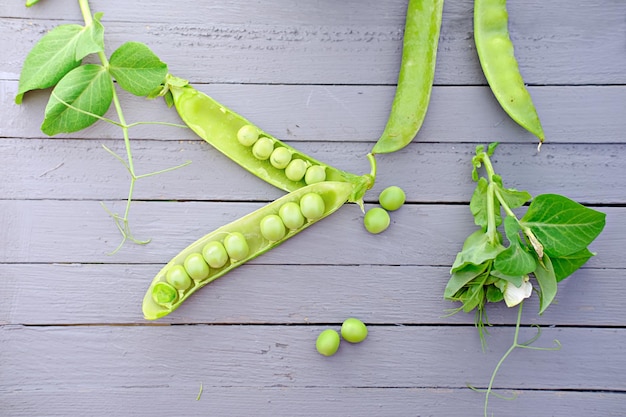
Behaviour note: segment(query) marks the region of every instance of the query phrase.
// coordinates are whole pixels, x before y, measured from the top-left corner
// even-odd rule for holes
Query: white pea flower
[[[510,282],[506,282],[503,293],[505,303],[509,307],[513,307],[519,304],[525,299],[530,297],[532,293],[532,285],[529,281],[529,277],[527,275],[519,288]]]

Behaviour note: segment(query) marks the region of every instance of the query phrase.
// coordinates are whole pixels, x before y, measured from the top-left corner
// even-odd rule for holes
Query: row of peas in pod
[[[183,301],[200,288],[238,266],[260,255],[337,210],[347,201],[353,189],[351,184],[342,182],[325,181],[309,185],[286,195],[252,212],[237,220],[219,228],[193,243],[173,258],[154,278],[144,298],[143,305],[144,316],[148,319],[155,319],[165,316],[177,308]]]
[[[323,163],[300,151],[259,128],[242,116],[189,85],[187,80],[168,75],[167,87],[172,96],[173,102],[181,118],[189,128],[220,152],[252,174],[284,191],[291,192],[304,186],[323,181],[333,181],[351,183],[353,188],[348,200],[362,206],[364,193],[374,184],[374,177],[372,173],[360,175],[353,174]],[[372,170],[376,170],[373,157],[368,157]]]
[[[268,161],[276,169],[283,170],[286,177],[291,181],[298,182],[302,180],[308,185],[326,180],[326,166],[319,164],[313,164],[309,161],[294,156],[294,152],[271,137],[261,135],[258,128],[250,124],[246,124],[239,129],[237,133],[237,139],[240,144],[246,147],[250,148],[253,156],[260,161]]]

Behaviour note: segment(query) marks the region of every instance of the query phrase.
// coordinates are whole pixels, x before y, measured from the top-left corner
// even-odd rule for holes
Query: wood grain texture
[[[367,142],[372,145],[383,131],[394,94],[394,86],[355,86],[197,84],[193,85],[277,137],[287,141],[350,142]],[[554,86],[550,87],[529,87],[546,132],[546,145],[560,143],[625,143],[626,119],[623,110],[626,106],[626,86]],[[519,143],[536,143],[535,138],[513,122],[499,106],[489,89],[481,86],[434,87],[426,119],[416,138],[415,142],[466,142],[483,143],[493,141]],[[50,92],[29,92],[21,107],[13,103],[18,83],[14,81],[0,81],[0,105],[4,110],[0,116],[0,137],[17,137],[40,138],[44,136],[39,129]],[[128,122],[154,121],[182,123],[174,109],[167,108],[162,100],[148,101],[120,92]],[[183,140],[201,140],[190,130],[160,126],[143,125],[131,128],[131,138],[138,139]],[[54,137],[121,139],[119,128],[106,123],[97,123],[91,127],[74,135],[62,134]],[[118,119],[111,110],[107,117]]]
[[[417,388],[335,388],[313,387],[306,388],[280,387],[209,387],[203,384],[201,399],[196,401],[201,382],[191,379],[178,383],[168,382],[161,385],[128,386],[119,388],[103,387],[92,389],[84,388],[70,392],[58,390],[48,386],[35,392],[15,391],[4,397],[5,413],[7,417],[37,414],[42,417],[79,417],[89,414],[112,414],[133,417],[142,417],[148,414],[155,417],[165,417],[179,414],[183,409],[188,417],[204,417],[217,412],[224,417],[239,417],[247,414],[252,410],[259,415],[285,416],[320,415],[339,415],[343,417],[389,417],[420,416],[443,417],[467,417],[467,410],[482,410],[482,396],[467,389]],[[599,415],[609,417],[621,417],[623,413],[624,394],[608,392],[588,392],[513,390],[504,393],[518,395],[515,402],[492,399],[490,410],[500,417],[538,416],[567,417],[574,415]],[[550,407],[550,413],[540,414],[537,409],[542,403]],[[39,403],[46,403],[45,411],[40,409]],[[163,397],[166,401],[154,401]]]
[[[119,244],[120,234],[97,201],[0,200],[0,212],[5,228],[0,231],[0,240],[12,243],[0,248],[0,262],[23,263],[126,263],[130,264],[165,263],[188,245],[215,229],[261,207],[261,203],[149,202],[136,202],[133,209],[134,231],[138,238],[155,238],[148,246],[128,245],[114,256],[107,255]],[[464,239],[476,229],[468,207],[459,205],[429,205],[409,204],[393,213],[390,228],[380,235],[369,234],[363,226],[363,214],[356,204],[349,204],[305,231],[294,236],[276,248],[251,261],[264,264],[369,265],[405,265],[450,266]],[[587,262],[588,267],[613,268],[626,268],[626,259],[622,256],[626,235],[626,210],[622,207],[604,207],[603,211],[607,214],[607,228],[589,248],[599,254]],[[117,212],[123,208],[122,202],[113,202],[108,205]]]
[[[170,315],[155,322],[148,322],[142,316],[140,304],[152,278],[163,264],[136,265],[118,264],[0,264],[1,290],[3,302],[0,306],[0,324],[46,325],[161,324],[297,324],[336,323],[354,315],[369,324],[425,325],[474,325],[474,314],[459,313],[448,317],[450,310],[459,305],[443,300],[442,296],[449,274],[449,267],[369,265],[282,265],[250,264],[243,266],[201,290]],[[622,285],[614,276],[622,271],[611,269],[583,268],[561,284],[555,303],[541,316],[537,315],[539,298],[534,296],[526,302],[524,324],[570,326],[626,326],[626,315],[622,301],[626,295]],[[509,309],[501,303],[489,305],[487,312],[491,325],[508,324],[515,321],[517,309]]]
[[[597,255],[561,285],[554,304],[540,317],[536,293],[524,304],[522,340],[533,336],[535,323],[544,331],[535,346],[551,347],[557,338],[563,345],[558,353],[518,349],[503,366],[495,382],[499,394],[517,394],[515,402],[491,398],[489,413],[496,416],[623,417],[626,413],[626,313],[623,307],[626,235],[626,1],[508,1],[511,35],[521,70],[546,131],[547,142],[537,154],[535,138],[511,121],[497,104],[482,75],[473,43],[472,0],[445,2],[435,82],[426,121],[413,143],[398,153],[378,157],[378,181],[366,197],[367,207],[374,207],[379,192],[390,184],[404,187],[409,203],[393,214],[391,228],[379,236],[364,231],[361,210],[350,204],[310,229],[201,290],[170,315],[153,323],[142,318],[140,302],[152,278],[173,255],[198,238],[284,194],[227,160],[188,129],[145,124],[130,129],[137,173],[145,173],[192,160],[190,167],[137,182],[130,226],[138,238],[153,238],[147,246],[128,244],[111,256],[121,237],[99,202],[120,213],[130,185],[127,171],[101,145],[125,154],[119,128],[102,122],[80,132],[48,138],[39,129],[50,91],[29,92],[21,106],[13,104],[22,63],[30,47],[56,24],[82,22],[76,0],[45,0],[29,9],[21,1],[4,1],[0,7],[0,301],[0,415],[9,417],[140,416],[248,416],[463,417],[482,414],[483,396],[465,387],[468,382],[483,389],[496,363],[511,343],[517,311],[500,304],[488,306],[489,332],[487,350],[483,353],[472,314],[445,315],[455,304],[441,299],[451,264],[465,237],[476,228],[467,206],[474,185],[470,177],[470,161],[476,145],[502,141],[493,159],[507,186],[537,193],[559,193],[607,213],[607,227],[591,248]],[[170,71],[295,147],[341,169],[357,173],[370,172],[365,155],[382,132],[393,99],[400,60],[406,0],[303,0],[271,2],[168,0],[90,0],[93,11],[103,11],[108,54],[128,39],[147,43],[169,66]],[[343,343],[337,355],[325,359],[313,348],[318,332],[353,316],[366,321],[371,335],[361,345]],[[161,100],[149,101],[120,92],[127,121],[181,122],[177,114]]]
[[[109,45],[115,47],[130,39],[147,43],[170,67],[171,72],[195,82],[321,84],[395,84],[398,73],[406,1],[397,0],[381,2],[352,0],[338,4],[330,0],[311,2],[301,0],[288,5],[284,2],[266,3],[231,2],[224,4],[188,1],[176,3],[182,19],[173,19],[168,2],[137,2],[130,5],[125,2],[93,1],[92,10],[104,11]],[[539,85],[554,84],[625,84],[626,78],[623,69],[626,65],[623,43],[626,27],[623,17],[626,5],[619,1],[606,1],[601,4],[565,0],[553,1],[549,7],[539,0],[509,4],[510,27],[521,69],[527,83]],[[451,85],[485,84],[473,45],[472,0],[445,3],[435,83]],[[0,66],[0,77],[10,79],[19,78],[20,65],[28,50],[40,36],[61,21],[49,19],[81,19],[75,1],[65,0],[35,14],[20,9],[20,17],[0,21],[0,37],[7,52]]]
[[[8,386],[5,377],[0,382],[3,393],[14,384],[29,392],[55,383],[68,388],[93,390],[105,385],[111,387],[175,384],[184,381],[202,382],[208,387],[347,387],[382,388],[391,386],[417,388],[464,388],[469,381],[479,387],[485,386],[499,357],[511,344],[513,328],[494,330],[485,353],[482,349],[474,327],[404,326],[372,326],[365,342],[353,345],[345,342],[336,355],[330,358],[319,355],[314,346],[317,335],[328,326],[192,325],[188,326],[91,326],[43,327],[4,326],[1,331],[3,372],[12,376]],[[498,385],[505,388],[523,389],[594,390],[625,391],[626,375],[621,371],[626,365],[620,342],[626,337],[625,329],[545,328],[537,345],[550,347],[557,338],[562,345],[562,350],[549,352],[520,350],[501,372]],[[535,329],[525,329],[522,338],[534,336]],[[528,368],[542,370],[534,373],[527,372]]]
[[[87,140],[2,139],[0,143],[0,152],[6,159],[0,170],[3,180],[3,196],[8,199],[97,200],[112,200],[125,198],[129,184],[128,174],[123,166],[103,149],[102,144],[123,154],[122,142],[109,140]],[[497,173],[503,176],[507,187],[527,190],[533,195],[558,192],[584,204],[620,204],[626,194],[626,182],[623,177],[626,172],[626,144],[545,144],[538,154],[534,143],[522,144],[501,144],[493,159]],[[191,165],[167,174],[137,181],[135,197],[139,200],[231,201],[265,201],[283,196],[284,192],[263,182],[202,141],[150,141],[140,140],[133,143],[137,172],[146,173],[191,161]],[[364,196],[367,202],[376,203],[380,192],[389,185],[399,185],[404,189],[409,203],[468,203],[474,186],[470,173],[475,144],[427,143],[415,142],[393,155],[377,157],[379,170],[375,186]],[[369,164],[365,156],[371,147],[370,143],[318,142],[299,142],[295,145],[300,150],[335,167],[359,174],[369,173]]]

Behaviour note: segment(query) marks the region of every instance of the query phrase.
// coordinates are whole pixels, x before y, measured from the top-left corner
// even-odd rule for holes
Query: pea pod
[[[402,58],[396,91],[391,110],[385,129],[372,150],[374,154],[394,152],[403,148],[411,142],[421,127],[426,114],[430,99],[434,77],[439,36],[442,18],[443,0],[410,0],[408,5],[403,42]]]
[[[154,320],[169,314],[177,308],[188,298],[199,289],[237,267],[279,245],[289,238],[336,211],[348,200],[353,191],[353,185],[347,182],[325,181],[300,188],[235,221],[225,225],[204,236],[187,247],[166,264],[155,276],[143,300],[143,313],[146,319]],[[280,207],[287,205],[291,208],[295,203],[300,206],[306,220],[296,228],[286,228],[278,235],[263,229],[265,223],[265,219],[286,218]],[[214,268],[214,259],[223,258]]]
[[[327,165],[295,149],[262,130],[240,115],[227,108],[209,96],[195,89],[185,80],[169,75],[166,88],[171,92],[174,105],[185,124],[208,143],[250,172],[269,183],[285,191],[290,192],[307,185],[307,169],[324,171],[324,180],[346,182],[354,187],[348,201],[357,203],[362,207],[364,193],[373,186],[375,174],[375,160],[368,155],[372,168],[372,173],[359,176]]]
[[[492,91],[500,105],[513,120],[528,131],[538,137],[540,144],[544,141],[545,135],[533,102],[520,73],[519,66],[514,54],[514,48],[508,30],[508,13],[506,7],[506,0],[475,0],[474,7],[474,35],[476,48],[483,72]]]

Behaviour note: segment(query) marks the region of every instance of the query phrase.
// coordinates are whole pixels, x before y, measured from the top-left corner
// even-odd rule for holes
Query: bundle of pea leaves
[[[586,207],[561,195],[543,194],[534,198],[527,192],[504,187],[502,178],[495,173],[490,159],[498,143],[494,143],[486,148],[479,146],[472,161],[473,166],[472,177],[477,184],[470,202],[470,209],[478,229],[467,238],[451,269],[451,277],[445,289],[444,297],[449,300],[459,301],[463,304],[457,311],[471,312],[476,309],[478,326],[481,336],[486,317],[484,310],[486,303],[504,301],[510,307],[517,305],[530,296],[534,288],[539,292],[540,301],[539,314],[543,313],[555,298],[558,282],[568,277],[594,255],[587,247],[603,230],[605,223],[605,214]],[[512,210],[523,207],[532,200],[524,215],[519,219]],[[486,176],[479,176],[479,169],[483,165]],[[503,229],[508,245],[506,247],[500,229]],[[533,281],[540,288],[533,287]]]

